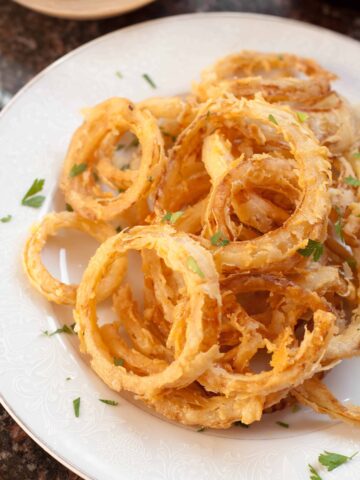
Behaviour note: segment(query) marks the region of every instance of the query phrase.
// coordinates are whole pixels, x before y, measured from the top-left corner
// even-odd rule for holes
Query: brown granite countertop
[[[77,22],[50,18],[30,11],[8,0],[0,0],[0,110],[13,95],[29,80],[37,73],[61,56],[82,44],[108,32],[146,20],[172,15],[195,12],[218,11],[240,11],[276,15],[305,21],[337,31],[360,40],[360,5],[358,0],[227,0],[159,0],[141,9],[126,15],[99,21]],[[31,440],[0,406],[0,480],[78,480],[78,476],[70,472],[47,454]]]

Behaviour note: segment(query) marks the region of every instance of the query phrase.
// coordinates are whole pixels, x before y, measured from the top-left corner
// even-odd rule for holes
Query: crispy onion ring
[[[266,328],[274,331],[266,339],[264,345],[272,356],[270,362],[271,370],[258,373],[243,373],[231,372],[221,365],[221,360],[204,373],[198,381],[209,391],[222,393],[227,396],[235,394],[240,398],[250,395],[261,395],[265,396],[278,391],[287,389],[301,383],[321,369],[321,361],[332,337],[335,317],[332,313],[328,312],[329,306],[315,293],[309,292],[282,278],[269,275],[254,276],[234,275],[228,277],[223,283],[223,288],[228,289],[235,295],[246,292],[253,292],[257,293],[266,291],[283,295],[286,302],[291,304],[290,310],[288,305],[281,305],[276,315],[273,311],[271,322]],[[249,336],[251,340],[256,338],[257,326],[251,327],[251,320],[245,312],[245,331],[241,325],[244,321],[244,313],[241,309],[238,313],[238,324],[243,336],[241,341],[236,345],[232,355],[236,357],[242,356],[243,361],[242,344]],[[294,331],[298,319],[296,313],[298,308],[303,315],[308,308],[312,311],[314,324],[312,332],[305,330],[304,338],[299,343],[295,336]],[[258,347],[250,350],[250,357],[246,358],[246,366]],[[231,316],[236,315],[237,309],[233,304]],[[283,325],[281,321],[283,315],[286,319]],[[248,325],[251,329],[248,333],[246,330]]]
[[[61,212],[59,213],[50,213],[38,224],[33,226],[31,234],[26,243],[23,254],[23,263],[25,271],[32,285],[47,299],[58,304],[73,305],[75,304],[78,286],[74,285],[67,285],[54,278],[47,270],[44,266],[41,259],[41,252],[45,246],[48,238],[55,235],[60,229],[75,229],[83,232],[89,235],[101,243],[110,237],[116,234],[115,229],[109,225],[102,222],[92,222],[72,212]],[[102,280],[97,294],[98,302],[110,296],[118,285],[118,277],[123,275],[126,268],[126,262],[124,258],[119,257],[112,267],[110,274],[106,279]]]
[[[287,54],[260,53],[251,51],[243,51],[222,58],[214,65],[203,71],[200,84],[194,86],[194,92],[200,101],[205,101],[209,98],[214,98],[226,92],[234,94],[237,98],[246,97],[252,97],[259,91],[268,102],[281,102],[304,103],[324,96],[330,92],[330,81],[336,79],[335,75],[322,68],[312,60]]]
[[[218,276],[210,254],[185,234],[176,234],[171,227],[149,226],[147,227],[136,227],[127,232],[123,232],[103,243],[89,263],[78,290],[75,315],[79,336],[83,351],[90,355],[92,367],[106,384],[115,390],[125,389],[147,397],[166,388],[187,386],[203,372],[219,354],[216,342],[219,328],[219,311],[221,300],[218,283]],[[185,304],[172,328],[180,327],[179,335],[183,335],[181,352],[162,371],[144,376],[136,375],[134,371],[129,371],[124,367],[115,367],[113,356],[106,344],[97,325],[96,310],[96,292],[101,279],[118,256],[123,255],[130,250],[142,251],[147,249],[156,251],[170,269],[181,274],[184,284]],[[186,267],[189,258],[193,259],[204,274],[204,278]],[[125,363],[129,360],[125,357]]]
[[[328,188],[330,180],[330,166],[327,160],[326,150],[319,146],[311,132],[297,121],[295,115],[289,109],[268,104],[261,99],[236,101],[230,98],[209,102],[199,112],[196,118],[182,134],[171,153],[166,177],[162,183],[158,203],[165,210],[177,211],[184,206],[184,198],[192,203],[198,202],[210,189],[210,181],[202,162],[194,160],[199,153],[205,138],[224,124],[239,131],[244,135],[254,136],[261,149],[266,147],[268,135],[270,143],[276,141],[286,143],[296,163],[299,177],[298,183],[302,193],[294,212],[280,227],[256,238],[238,242],[236,239],[216,253],[224,268],[236,267],[244,270],[262,268],[284,261],[305,245],[309,239],[322,240],[325,234],[324,227],[330,207]],[[227,216],[232,198],[231,192],[234,180],[239,184],[242,178],[236,177],[237,169],[243,169],[240,159],[240,165],[232,169],[230,164],[229,173],[212,179],[212,186],[205,219],[204,235],[210,237],[220,228],[225,234],[229,233]],[[189,177],[190,165],[193,174]],[[270,118],[275,118],[276,125]]]
[[[176,390],[172,389],[161,394],[148,398],[142,398],[145,402],[159,413],[170,419],[186,425],[200,425],[207,428],[222,429],[231,427],[235,421],[240,421],[247,425],[252,423],[261,419],[263,410],[274,405],[287,396],[288,391],[278,392],[267,397],[259,396],[250,397],[243,399],[233,396],[227,397],[223,395],[217,395],[211,396],[197,384],[183,389]]]
[[[108,221],[117,217],[141,199],[146,197],[155,189],[163,170],[165,163],[165,159],[162,136],[155,119],[148,110],[141,110],[128,100],[120,98],[112,98],[98,105],[87,112],[84,124],[75,133],[69,148],[65,162],[60,185],[67,201],[80,215],[92,220],[103,220]],[[125,190],[115,196],[111,193],[102,191],[96,182],[93,173],[97,173],[96,166],[101,158],[108,158],[115,148],[120,137],[128,131],[134,134],[139,140],[141,151],[139,168],[134,171],[120,171],[106,162],[108,167],[102,178],[115,188]],[[71,176],[72,169],[76,166],[86,164],[87,169],[79,175]]]

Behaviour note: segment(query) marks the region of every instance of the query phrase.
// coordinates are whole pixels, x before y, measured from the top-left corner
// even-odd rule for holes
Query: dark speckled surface
[[[332,29],[360,40],[360,0],[324,1],[312,0],[159,0],[141,9],[126,15],[100,21],[79,22],[56,19],[34,13],[8,0],[0,0],[0,109],[29,79],[58,58],[82,44],[108,32],[146,20],[171,15],[195,12],[218,11],[238,11],[263,13],[301,20]],[[75,480],[79,478],[55,461],[33,442],[7,414],[0,406],[0,480]]]

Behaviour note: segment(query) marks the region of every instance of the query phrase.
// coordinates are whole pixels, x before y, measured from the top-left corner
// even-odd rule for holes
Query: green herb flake
[[[99,399],[99,401],[105,404],[112,406],[118,406],[119,403],[117,401],[104,399]]]
[[[206,427],[202,426],[195,431],[200,432],[202,432],[206,430]]]
[[[164,222],[162,223],[169,221],[170,221],[172,214],[169,210],[162,218],[161,222]]]
[[[306,247],[298,250],[298,253],[305,257],[308,257],[313,256],[313,261],[318,261],[322,255],[324,250],[324,246],[320,242],[309,239],[308,243]]]
[[[352,176],[349,176],[344,179],[344,181],[345,183],[351,186],[359,187],[360,185],[360,180]]]
[[[353,154],[353,158],[358,159],[360,159],[360,152],[355,153]]]
[[[294,404],[293,406],[292,404],[291,411],[293,413],[298,413],[296,412],[300,411],[300,406],[298,404]]]
[[[123,188],[119,188],[118,191],[118,193],[123,193],[127,190]]]
[[[309,469],[311,474],[310,479],[311,480],[323,480],[322,477],[320,477],[318,473],[312,465],[308,464]]]
[[[271,114],[269,114],[268,117],[269,120],[273,123],[277,125],[278,125],[278,123],[275,117]]]
[[[280,426],[284,428],[289,428],[289,424],[285,422],[280,421],[276,421],[278,422],[274,422],[279,426]]]
[[[183,211],[178,211],[173,213],[168,211],[164,216],[163,216],[161,221],[164,223],[164,222],[168,222],[171,224],[175,224],[177,221],[184,213]]]
[[[63,327],[57,329],[53,332],[50,333],[48,330],[43,331],[43,334],[50,337],[56,334],[63,334],[61,333],[69,334],[73,334],[74,332],[75,323],[74,325],[69,326],[65,324]]]
[[[198,274],[201,278],[205,278],[205,276],[201,269],[200,268],[194,257],[190,256],[189,256],[187,260],[187,268],[194,273]]]
[[[87,164],[85,163],[81,163],[79,164],[74,164],[71,169],[69,175],[70,179],[71,178],[75,177],[83,173],[87,168]]]
[[[73,408],[75,416],[76,417],[78,418],[80,414],[80,402],[81,400],[79,396],[78,398],[74,399],[73,402]]]
[[[154,180],[155,179],[151,176],[148,176],[147,179],[148,182],[152,183]]]
[[[341,465],[347,462],[353,458],[359,453],[357,452],[350,456],[348,456],[332,452],[325,451],[324,453],[320,454],[318,459],[321,464],[326,467],[328,471],[331,471],[337,468]]]
[[[12,215],[9,215],[5,216],[1,218],[0,217],[0,222],[3,223],[7,223],[11,221],[12,219]]]
[[[130,164],[125,164],[121,166],[120,169],[120,170],[125,171],[129,169],[130,168]]]
[[[117,152],[118,151],[122,150],[125,146],[124,144],[118,144],[116,148]]]
[[[338,218],[334,225],[335,231],[342,242],[344,242],[343,232],[342,227],[343,227],[342,222],[342,216],[340,211],[338,207],[335,207],[335,210],[338,216]]]
[[[40,208],[42,205],[45,199],[45,197],[40,195],[39,196],[35,196],[28,199],[22,202],[22,203],[24,206],[28,206],[34,208]]]
[[[123,77],[122,73],[120,71],[116,71],[115,74],[119,79],[122,79]]]
[[[69,381],[73,379],[71,377],[67,377],[66,380],[67,381]]]
[[[117,366],[124,366],[124,359],[120,358],[114,358],[114,365]]]
[[[66,211],[71,212],[73,212],[74,211],[71,205],[67,203],[66,203],[65,207]]]
[[[142,76],[153,89],[156,89],[157,87],[155,83],[150,76],[146,73],[142,75]]]
[[[309,115],[304,112],[296,112],[297,117],[300,123],[303,123],[307,121],[309,117]]]
[[[95,182],[99,182],[100,180],[100,179],[96,171],[93,172],[93,177]]]
[[[242,421],[238,420],[240,421],[236,421],[232,424],[235,426],[238,426],[246,429],[250,428],[250,426],[246,424],[245,425]]]
[[[41,195],[35,195],[41,191],[42,191],[45,181],[44,179],[35,179],[33,183],[22,199],[21,204],[25,206],[28,206],[34,208],[40,208],[42,205],[45,199],[45,197]]]
[[[212,245],[215,246],[220,246],[222,247],[228,245],[230,242],[224,235],[221,231],[222,230],[218,230],[210,239]]]
[[[280,54],[276,57],[279,58],[277,59],[281,61],[285,59],[284,58],[282,54]]]
[[[119,227],[116,227],[116,232],[119,233],[122,231],[122,227],[121,226],[117,226]]]

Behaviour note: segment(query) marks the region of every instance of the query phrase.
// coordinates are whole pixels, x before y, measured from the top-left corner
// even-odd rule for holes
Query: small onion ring
[[[77,130],[73,137],[65,161],[60,186],[68,203],[81,215],[92,220],[103,220],[108,221],[117,217],[142,198],[148,196],[156,187],[165,165],[165,157],[162,136],[155,119],[148,110],[140,110],[128,100],[121,98],[112,98],[89,110],[86,116],[84,124]],[[115,196],[108,192],[102,192],[94,181],[92,171],[98,160],[97,154],[104,141],[111,135],[110,147],[114,145],[114,134],[120,135],[128,131],[132,132],[138,139],[141,147],[141,156],[139,169],[129,177],[129,172],[117,172],[118,176],[123,175],[125,181],[133,180],[131,184],[125,191]],[[88,167],[82,174],[71,177],[72,167],[85,163]]]
[[[44,217],[40,223],[32,227],[31,234],[26,243],[23,254],[23,263],[24,269],[32,285],[48,300],[58,304],[74,305],[76,301],[77,289],[77,285],[67,285],[54,278],[47,270],[44,266],[41,259],[41,252],[50,236],[54,236],[59,229],[76,229],[88,234],[101,243],[110,237],[116,234],[115,229],[108,224],[101,222],[93,222],[84,218],[73,212],[61,212],[59,213],[51,213]],[[100,284],[98,295],[99,302],[110,296],[118,284],[118,277],[121,278],[127,266],[124,258],[119,257],[112,267],[110,276],[105,279]]]

